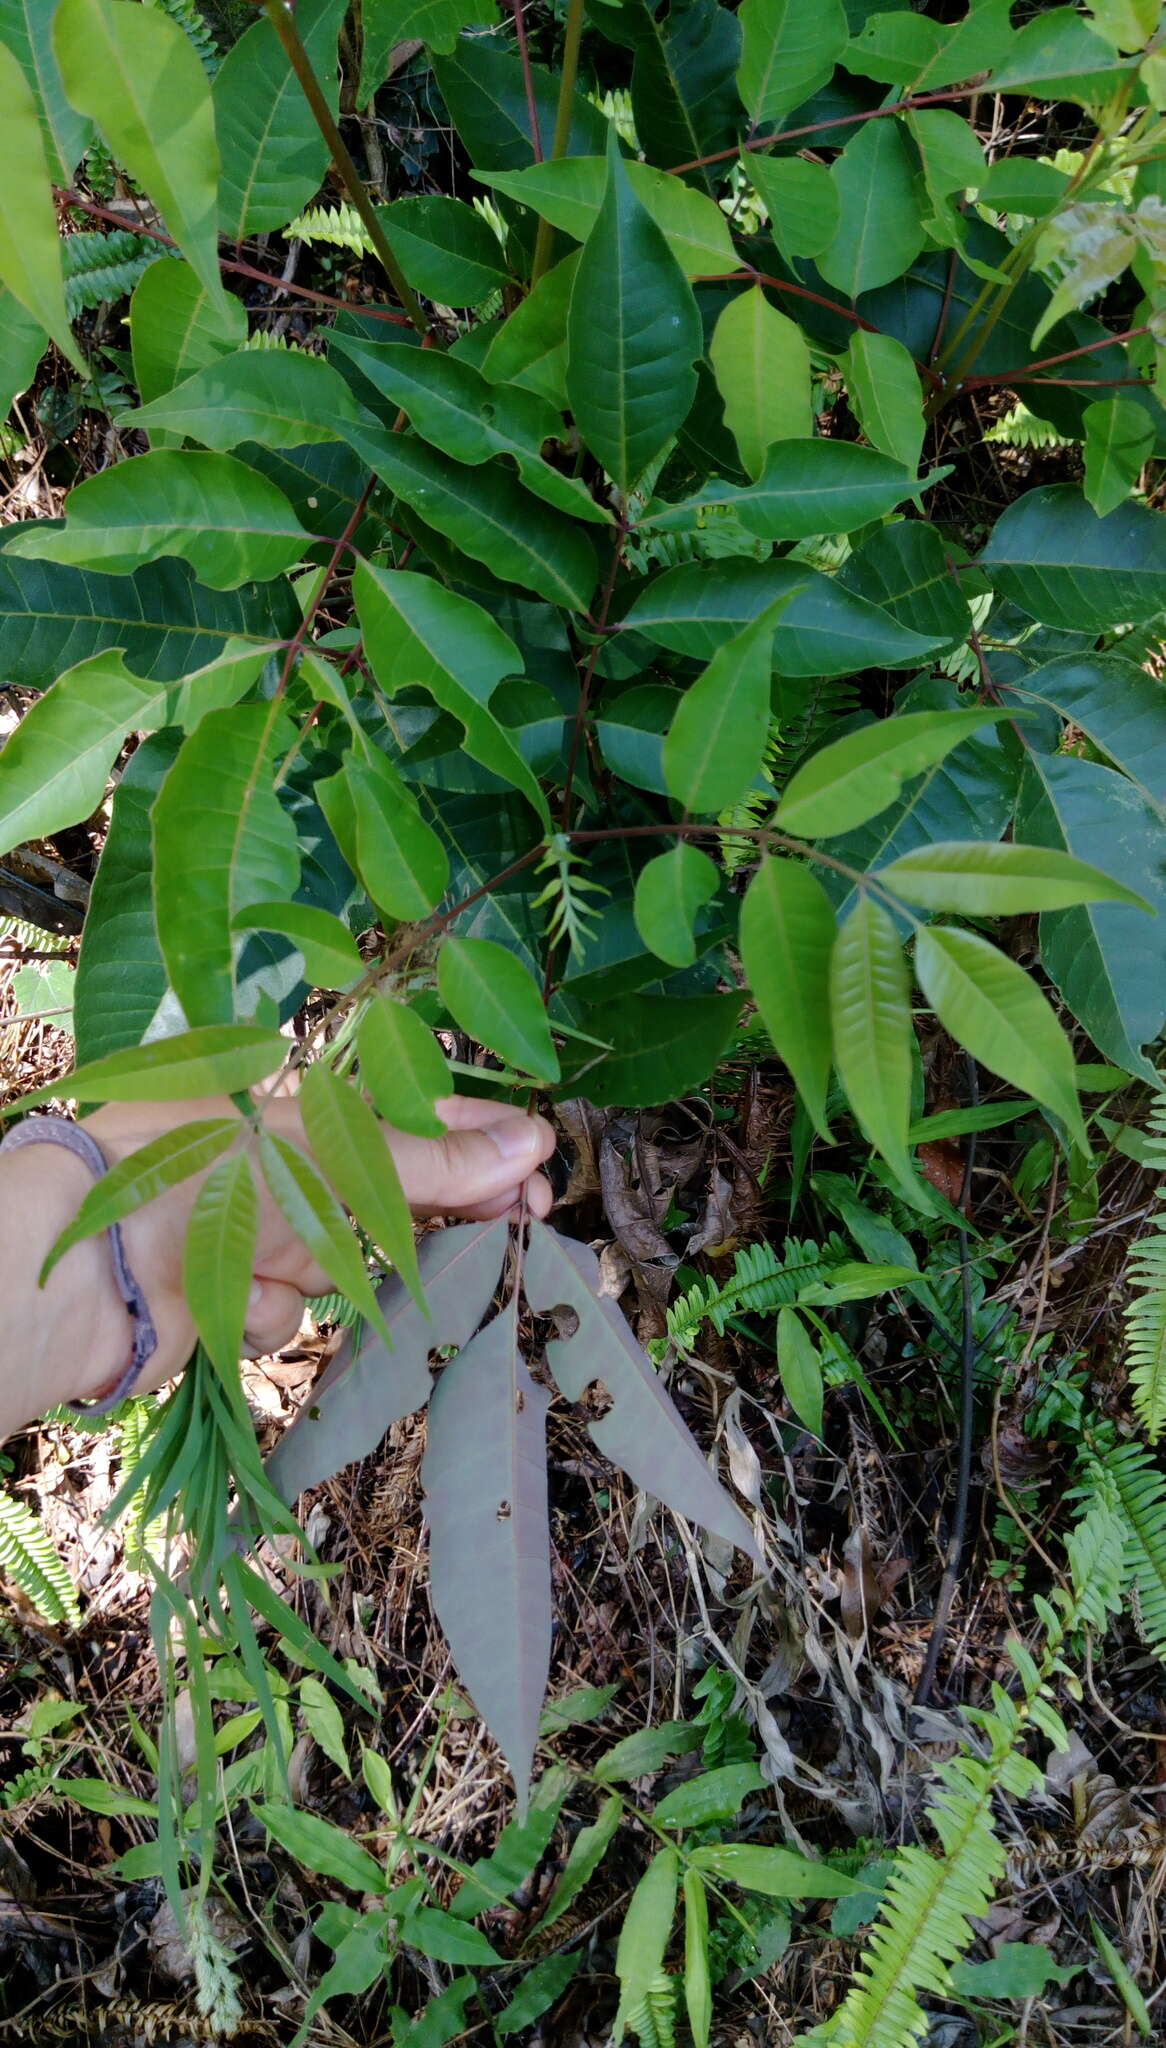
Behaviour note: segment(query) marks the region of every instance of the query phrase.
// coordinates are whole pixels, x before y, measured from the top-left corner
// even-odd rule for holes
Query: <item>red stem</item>
[[[746,139],[735,146],[669,168],[669,174],[675,175],[734,158],[743,151],[762,150],[773,144],[858,124],[868,120],[882,118],[953,99],[975,96],[983,90],[983,79],[979,85],[947,89],[903,99],[890,105],[853,114],[839,116],[799,127],[775,131],[763,137]]]
[[[533,75],[526,36],[524,0],[511,0],[518,46],[522,67],[534,161],[540,164],[543,160],[543,153]]]
[[[989,375],[973,375],[962,380],[962,389],[987,385],[1009,384],[1031,379],[1035,373],[1104,349],[1112,345],[1120,346],[1153,330],[1148,324],[1114,335],[1107,335],[1091,343],[1038,360],[1020,368]],[[1050,382],[1069,380],[1046,380]]]
[[[343,532],[334,545],[330,559],[322,575],[316,591],[287,649],[281,674],[277,694],[282,694],[286,690],[291,672],[328,590],[342,553],[351,545],[376,481],[375,475],[370,475],[355,505]]]

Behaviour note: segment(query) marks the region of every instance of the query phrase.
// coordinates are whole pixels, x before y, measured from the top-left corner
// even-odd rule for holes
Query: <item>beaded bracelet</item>
[[[115,1223],[107,1229],[117,1287],[132,1322],[131,1359],[112,1387],[92,1402],[71,1400],[66,1405],[76,1413],[102,1417],[130,1395],[157,1346],[157,1334],[145,1298],[129,1266],[119,1225]],[[62,1146],[84,1162],[99,1179],[110,1170],[104,1152],[92,1135],[72,1122],[53,1116],[39,1116],[26,1119],[0,1140],[0,1154],[32,1143],[49,1142]]]

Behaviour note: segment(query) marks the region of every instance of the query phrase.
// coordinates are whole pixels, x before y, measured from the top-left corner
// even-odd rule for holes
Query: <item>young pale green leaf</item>
[[[163,556],[184,556],[200,579],[216,589],[233,589],[245,582],[270,580],[301,559],[310,540],[285,496],[272,482],[230,455],[178,450],[152,452],[131,458],[81,481],[68,496],[64,528],[35,525],[14,535],[11,553],[124,575]]]
[[[521,961],[504,946],[494,941],[475,938],[445,937],[438,955],[437,979],[440,997],[462,1029],[505,1061],[507,1065],[545,1081],[558,1080],[560,1069],[539,987]]]
[[[143,9],[124,0],[61,0],[52,21],[53,44],[66,91],[74,107],[94,119],[115,159],[151,199],[211,298],[221,303],[224,296],[218,268],[217,192],[220,163],[209,84],[202,64],[185,32],[160,7]]]
[[[430,1403],[427,1446],[422,1472],[430,1523],[430,1573],[434,1606],[460,1675],[507,1757],[524,1811],[550,1660],[552,1614],[544,1421],[551,1397],[530,1375],[517,1342],[516,1313],[511,1309],[490,1322],[443,1372]]]
[[[675,1787],[656,1803],[653,1817],[660,1825],[683,1827],[701,1826],[738,1817],[743,1801],[752,1793],[764,1789],[766,1781],[758,1766],[752,1762],[738,1762],[705,1771]]]
[[[300,352],[239,350],[209,362],[168,391],[122,416],[123,423],[151,434],[157,430],[194,439],[215,452],[228,451],[249,440],[266,449],[290,449],[342,440],[347,428],[374,427],[371,417],[364,420],[341,374],[322,358]],[[107,0],[110,5],[127,5],[129,0]]]
[[[991,88],[997,91],[1012,90],[1021,85],[1037,87],[1044,97],[1074,99],[1086,104],[1104,101],[1121,84],[1131,68],[1130,60],[1117,61],[1109,44],[1091,30],[1083,17],[1072,6],[1060,5],[1044,11],[1026,21],[992,71]]]
[[[209,295],[195,271],[182,260],[163,264],[152,264],[140,279],[131,298],[129,319],[134,376],[143,405],[166,393],[209,364],[240,349],[247,337],[247,314],[240,300],[228,292],[220,299]],[[181,437],[156,428],[150,435],[154,448],[179,444]]]
[[[661,1969],[671,1934],[676,1905],[679,1876],[678,1852],[670,1848],[658,1851],[634,1890],[622,1925],[616,1955],[616,1973],[620,1987],[620,2001],[614,2024],[614,2040],[622,2039],[630,2015],[643,2007]]]
[[[443,588],[434,578],[405,571],[389,571],[361,561],[352,583],[366,652],[378,682],[391,701],[402,689],[420,686],[464,727],[466,749],[472,758],[523,792],[545,825],[551,825],[545,795],[512,738],[489,710],[489,699],[503,678],[522,674],[523,659],[517,647],[488,614],[467,598]]]
[[[663,769],[669,791],[689,812],[716,813],[738,800],[752,784],[763,763],[770,719],[773,635],[777,621],[794,593],[784,594],[719,649],[700,677],[684,692],[663,747]]]
[[[777,1352],[778,1366],[784,1392],[796,1416],[814,1436],[821,1438],[823,1422],[824,1384],[821,1357],[801,1318],[794,1307],[784,1306],[778,1311]]]
[[[920,208],[919,158],[903,129],[893,120],[876,120],[861,125],[830,168],[839,199],[839,226],[833,239],[816,260],[822,276],[851,299],[903,275],[924,245],[925,231]]]
[[[1085,408],[1084,493],[1097,516],[1103,517],[1127,499],[1137,483],[1144,464],[1154,450],[1155,424],[1146,409],[1132,400],[1117,397],[1094,402]]]
[[[319,1679],[309,1675],[301,1680],[299,1688],[299,1703],[307,1730],[321,1750],[344,1776],[351,1782],[352,1772],[346,1748],[344,1721],[337,1703]]]
[[[859,1880],[784,1847],[759,1847],[741,1842],[723,1845],[699,1846],[691,1852],[691,1864],[721,1880],[770,1897],[802,1899],[817,1898],[839,1898],[863,1892],[866,1888]]]
[[[278,1032],[247,1024],[204,1027],[124,1050],[78,1068],[21,1099],[23,1109],[63,1095],[85,1102],[126,1101],[168,1101],[243,1091],[276,1071],[283,1063],[289,1047]]]
[[[113,798],[107,833],[92,888],[74,983],[73,1025],[77,1061],[84,1063],[144,1042],[167,996],[167,980],[153,917],[150,817],[153,801],[181,742],[181,734],[171,728],[142,740],[121,776]]]
[[[741,97],[755,128],[773,122],[808,99],[831,78],[836,62],[848,44],[850,32],[842,0],[827,0],[810,10],[798,0],[742,0],[739,15],[743,40],[737,76]]]
[[[850,404],[870,444],[915,472],[918,463],[925,432],[920,378],[913,361],[904,345],[892,335],[856,329],[841,365]]]
[[[55,1241],[40,1272],[41,1285],[70,1246],[124,1219],[166,1190],[211,1165],[240,1135],[244,1127],[239,1118],[201,1120],[176,1127],[122,1159],[103,1176],[85,1197],[73,1220]]]
[[[423,1137],[443,1136],[446,1127],[433,1105],[451,1093],[453,1084],[447,1061],[432,1031],[416,1011],[385,995],[375,995],[361,1017],[357,1037],[360,1076],[381,1115],[391,1126]]]
[[[1037,846],[972,841],[935,843],[916,848],[878,871],[878,880],[904,901],[930,909],[971,915],[1010,915],[1031,911],[1055,910],[1086,902],[1117,901],[1148,909],[1147,901],[1123,884],[1065,851]]]
[[[711,277],[738,267],[725,214],[711,197],[658,169],[633,158],[623,164],[632,190],[664,235],[674,256],[688,277]],[[580,242],[586,241],[602,206],[608,174],[605,158],[570,156],[507,172],[476,172],[479,181],[519,201]]]
[[[256,1815],[272,1837],[302,1866],[358,1892],[384,1893],[389,1888],[382,1866],[347,1833],[319,1815],[281,1804],[262,1803],[255,1806]]]
[[[72,333],[66,308],[58,231],[45,149],[36,100],[16,55],[0,41],[0,100],[5,114],[0,129],[0,181],[5,197],[0,223],[0,280],[33,318],[51,335],[76,370],[84,377],[88,372]]]
[[[916,480],[905,467],[879,452],[856,443],[820,438],[778,442],[771,450],[762,473],[753,483],[742,485],[710,479],[690,498],[670,507],[655,503],[638,523],[641,530],[697,531],[719,507],[729,508],[749,533],[762,540],[801,540],[822,534],[847,533],[883,516],[933,479]]]
[[[695,846],[680,839],[673,848],[649,861],[637,876],[633,908],[636,927],[645,945],[663,960],[676,967],[689,966],[696,958],[695,920],[701,908],[713,898],[719,885],[719,873],[712,859]]]
[[[121,1791],[101,1778],[63,1778],[57,1781],[60,1795],[73,1801],[87,1811],[111,1817],[135,1816],[157,1820],[159,1802]]]
[[[1166,516],[1142,504],[1127,501],[1100,519],[1076,485],[1067,483],[1034,489],[1015,501],[999,518],[979,559],[999,593],[1045,624],[1094,634],[1109,630],[1114,620],[1139,623],[1166,607]]]
[[[559,1919],[598,1867],[617,1831],[624,1809],[623,1799],[616,1793],[607,1796],[594,1823],[582,1829],[572,1843],[565,1863],[538,1924],[540,1930],[547,1929]]]
[[[759,284],[733,297],[718,317],[710,346],[709,357],[724,404],[725,422],[735,438],[744,467],[754,479],[764,471],[769,446],[778,441],[804,437],[812,431],[810,351],[800,327],[770,304]]]
[[[690,1753],[700,1747],[701,1731],[696,1723],[674,1720],[637,1730],[622,1738],[599,1758],[595,1766],[595,1774],[601,1782],[629,1782],[654,1773],[678,1755]]]
[[[422,1310],[425,1306],[414,1239],[413,1220],[383,1128],[354,1086],[342,1081],[318,1060],[305,1076],[300,1095],[305,1131],[318,1165],[372,1242],[386,1254]]]
[[[259,1203],[250,1164],[245,1152],[221,1161],[209,1174],[199,1192],[188,1225],[183,1258],[183,1281],[186,1298],[203,1343],[221,1374],[236,1373],[242,1350],[259,1224]]]
[[[901,940],[887,911],[864,892],[838,931],[830,964],[830,1010],[835,1063],[842,1085],[865,1134],[902,1180],[910,1182],[911,1174],[907,1148],[912,1076],[912,1029],[909,982]]]
[[[353,805],[358,873],[374,903],[393,918],[421,920],[436,906],[449,882],[449,861],[444,842],[421,815],[415,798],[387,758],[372,750],[363,761],[353,753],[346,757],[344,774]]]
[[[94,137],[92,124],[68,103],[48,31],[52,8],[42,0],[0,0],[0,41],[19,60],[36,102],[51,181],[66,187],[80,159]]]
[[[346,989],[363,970],[364,963],[352,934],[334,913],[308,905],[285,901],[249,904],[234,915],[233,928],[240,931],[269,931],[290,939],[303,956],[306,977],[315,987],[325,989]]]
[[[695,363],[703,349],[701,322],[692,290],[662,231],[636,196],[611,131],[604,200],[577,264],[568,315],[567,393],[580,435],[622,492],[627,492],[684,421],[696,391]]]
[[[820,749],[790,778],[775,815],[778,823],[789,830],[815,837],[826,837],[849,831],[886,809],[897,799],[906,781],[942,759],[975,730],[1010,715],[997,709],[908,713],[865,726]]]
[[[494,335],[481,366],[490,382],[516,385],[537,392],[562,411],[566,410],[567,318],[579,252],[575,251],[546,272]]]
[[[218,200],[219,231],[233,241],[285,226],[317,194],[328,170],[329,150],[271,21],[263,17],[242,30],[216,73],[212,89],[215,124],[222,161]],[[344,12],[344,0],[298,0],[296,24],[324,96],[335,116],[338,104],[337,35]]]
[[[406,1916],[401,1925],[401,1938],[408,1945],[434,1961],[455,1965],[496,1965],[502,1960],[481,1931],[468,1925],[441,1909],[430,1907],[419,1907]]]
[[[831,244],[839,230],[840,206],[837,188],[826,165],[797,158],[749,153],[747,174],[769,211],[772,235],[777,246],[787,258],[815,257]]]
[[[1072,1046],[1046,997],[1027,973],[977,933],[946,927],[923,928],[916,937],[915,972],[923,994],[945,1027],[983,1066],[1042,1103],[1065,1123],[1075,1142],[1087,1153],[1088,1145],[1077,1094]]]
[[[387,1343],[392,1340],[371,1285],[356,1240],[344,1214],[328,1186],[302,1150],[267,1132],[259,1139],[263,1175],[272,1196],[291,1229],[338,1288],[344,1292]]]
[[[1155,2030],[1154,2021],[1146,2000],[1137,1984],[1135,1977],[1116,1946],[1094,1916],[1090,1914],[1090,1922],[1099,1955],[1109,1972],[1131,2019],[1144,2038],[1152,2038]]]
[[[273,764],[281,748],[281,714],[277,704],[256,704],[210,713],[184,742],[154,805],[155,904],[159,939],[174,992],[191,1024],[222,1024],[231,1020],[235,1007],[236,914],[250,902],[292,896],[300,880],[300,856],[294,821],[281,805],[272,785]]]
[[[739,938],[742,964],[768,1034],[793,1076],[815,1128],[827,1140],[826,1093],[831,1064],[829,1020],[830,959],[836,933],[834,910],[821,884],[807,867],[766,855],[751,882],[741,908]]]
[[[712,2013],[712,1996],[709,1953],[709,1929],[707,1896],[700,1873],[689,1866],[684,1872],[682,1884],[685,1913],[685,1959],[684,1982],[686,2008],[695,2048],[709,2048]]]
[[[109,775],[128,732],[148,732],[160,725],[194,724],[205,713],[236,701],[256,680],[267,657],[267,648],[228,641],[221,656],[178,684],[145,680],[128,672],[119,651],[95,655],[68,671],[31,707],[0,754],[0,853],[89,818],[104,796]]]

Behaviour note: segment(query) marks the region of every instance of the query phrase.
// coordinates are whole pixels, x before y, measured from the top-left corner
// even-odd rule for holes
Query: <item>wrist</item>
[[[2,1395],[6,1429],[69,1399],[90,1399],[116,1380],[129,1358],[132,1336],[130,1317],[118,1293],[105,1234],[72,1246],[40,1288],[39,1272],[58,1235],[69,1224],[93,1182],[83,1162],[48,1144],[38,1144],[0,1158],[0,1207],[6,1239],[24,1284],[19,1290],[15,1329],[10,1328],[3,1347],[12,1368]]]

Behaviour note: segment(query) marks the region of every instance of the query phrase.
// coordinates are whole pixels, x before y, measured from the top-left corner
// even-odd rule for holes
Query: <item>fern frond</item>
[[[1049,423],[1033,414],[1023,404],[1019,403],[985,432],[982,438],[986,442],[1005,445],[1017,449],[1041,449],[1065,447],[1071,444]]]
[[[775,1314],[780,1307],[792,1303],[802,1288],[822,1278],[848,1258],[848,1245],[834,1232],[822,1248],[810,1240],[787,1239],[782,1253],[764,1241],[736,1251],[733,1275],[723,1283],[712,1277],[695,1283],[667,1312],[667,1336],[678,1351],[690,1352],[703,1325],[709,1321],[722,1336],[730,1318],[742,1314]]]
[[[345,248],[357,256],[373,253],[371,243],[358,213],[351,204],[345,202],[336,206],[317,206],[306,209],[282,231],[286,239],[298,238],[308,243],[323,243]]]
[[[59,1769],[59,1760],[55,1757],[46,1761],[28,1766],[0,1785],[0,1810],[10,1811],[27,1802],[37,1798],[52,1785]]]
[[[1107,1500],[1120,1520],[1124,1571],[1134,1600],[1139,1630],[1147,1645],[1166,1662],[1166,1479],[1150,1452],[1139,1442],[1118,1443],[1091,1462],[1090,1475],[1094,1500]],[[1096,1562],[1087,1566],[1095,1580],[1101,1576]]]
[[[849,716],[859,708],[858,684],[854,677],[812,678],[801,683],[794,682],[785,685],[791,697],[799,688],[804,692],[803,699],[783,719],[767,765],[774,780],[780,788],[804,756],[832,737],[838,720]]]
[[[79,1626],[80,1614],[74,1587],[64,1564],[40,1522],[26,1505],[0,1489],[0,1569],[15,1581],[45,1620],[56,1625]]]
[[[216,39],[194,0],[152,0],[152,4],[158,5],[184,32],[195,49],[209,77],[213,79],[222,60]]]
[[[302,353],[312,353],[303,344],[288,339],[285,335],[264,329],[259,329],[250,333],[241,345],[243,349],[255,352],[286,351]]]
[[[676,1980],[661,1969],[656,1975],[650,1987],[641,2001],[627,2010],[625,2017],[626,2028],[635,2034],[642,2048],[676,2048]]]
[[[65,236],[60,244],[67,310],[71,319],[82,311],[127,297],[150,264],[165,259],[157,243],[129,230],[85,231]]]
[[[581,961],[595,936],[594,927],[599,914],[598,899],[608,897],[611,892],[579,871],[582,857],[573,850],[568,834],[560,833],[552,836],[542,857],[537,864],[535,873],[549,873],[549,879],[533,901],[533,908],[548,907],[548,933],[553,943],[566,940],[576,960]]]
[[[1134,1295],[1126,1310],[1126,1339],[1133,1405],[1152,1443],[1166,1427],[1166,1207],[1161,1196],[1151,1232],[1131,1247],[1127,1271]],[[1147,1139],[1147,1164],[1155,1171],[1166,1176],[1166,1095],[1159,1095],[1150,1112]]]

